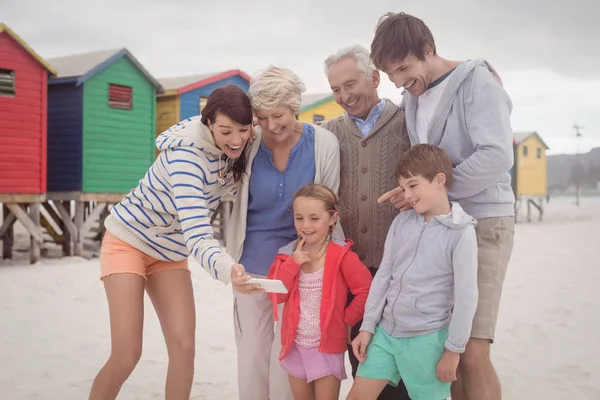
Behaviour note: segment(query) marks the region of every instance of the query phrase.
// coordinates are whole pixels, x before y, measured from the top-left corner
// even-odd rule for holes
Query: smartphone
[[[280,293],[284,294],[289,292],[281,280],[265,279],[255,278],[251,278],[244,284],[257,284],[268,293]]]

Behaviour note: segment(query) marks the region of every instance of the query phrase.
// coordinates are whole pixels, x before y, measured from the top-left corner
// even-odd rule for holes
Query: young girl
[[[293,203],[294,223],[299,239],[280,250],[269,272],[268,278],[282,280],[288,290],[288,294],[271,294],[276,321],[278,316],[277,303],[284,303],[281,334],[282,348],[279,358],[283,369],[288,373],[291,389],[296,400],[321,400],[338,399],[341,381],[346,378],[344,356],[349,338],[349,329],[361,320],[372,279],[371,274],[355,253],[350,250],[351,241],[339,244],[331,240],[333,230],[339,217],[337,196],[327,187],[319,184],[310,184],[303,187],[296,193]],[[355,296],[352,302],[346,307],[349,290]]]
[[[165,339],[169,357],[165,394],[167,399],[189,399],[194,372],[195,312],[192,285],[187,263],[190,254],[215,278],[228,284],[233,270],[239,268],[214,237],[210,218],[223,196],[235,190],[245,170],[246,160],[246,145],[251,137],[253,115],[249,99],[239,87],[231,85],[214,90],[209,97],[201,117],[190,118],[175,125],[157,137],[156,144],[161,153],[134,190],[112,209],[105,223],[107,231],[102,243],[100,259],[101,272],[109,307],[111,336],[111,353],[106,363],[94,380],[89,400],[107,400],[116,398],[122,385],[134,369],[141,355],[144,306],[144,290],[148,293],[159,318]]]

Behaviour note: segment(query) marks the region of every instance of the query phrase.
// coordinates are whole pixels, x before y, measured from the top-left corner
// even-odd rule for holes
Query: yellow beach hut
[[[515,164],[513,172],[514,188],[516,197],[545,197],[547,194],[547,164],[546,153],[548,147],[541,137],[536,131],[515,133]]]
[[[544,204],[547,194],[547,166],[546,151],[548,147],[541,137],[537,132],[532,131],[530,132],[520,132],[514,134],[514,164],[511,171],[512,177],[512,184],[516,199],[515,208],[515,218],[518,220],[521,208],[526,206],[526,218],[529,223],[532,219],[532,207],[538,210],[539,220],[542,220],[544,212]]]
[[[301,108],[298,114],[298,120],[303,122],[314,123],[325,121],[343,115],[344,111],[335,101],[333,95],[330,93],[322,93],[318,94],[306,94],[302,96]]]

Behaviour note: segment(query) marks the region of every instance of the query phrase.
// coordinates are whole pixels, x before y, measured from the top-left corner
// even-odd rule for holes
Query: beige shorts
[[[471,338],[488,339],[493,342],[495,333],[502,290],[508,265],[512,252],[514,240],[514,217],[494,217],[492,218],[482,218],[477,221],[476,231],[478,247],[478,281],[479,297],[477,310],[473,322]]]

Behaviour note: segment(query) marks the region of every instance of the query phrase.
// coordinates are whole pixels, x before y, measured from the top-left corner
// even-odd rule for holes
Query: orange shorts
[[[112,235],[110,232],[106,232],[101,245],[100,257],[101,279],[109,275],[119,273],[126,273],[137,274],[145,278],[154,273],[167,270],[174,270],[183,269],[189,271],[187,259],[175,262],[159,260],[148,255]]]

